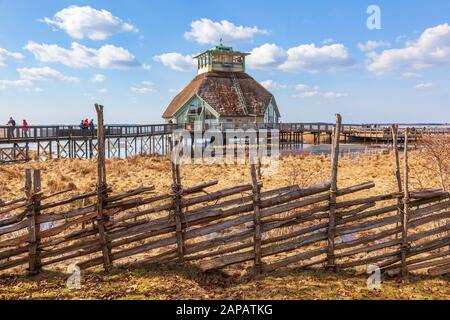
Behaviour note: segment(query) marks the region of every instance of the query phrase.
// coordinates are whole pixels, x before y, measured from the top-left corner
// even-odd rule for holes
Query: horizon
[[[0,2],[0,124],[5,124],[11,115],[18,121],[26,119],[31,126],[50,123],[77,124],[81,118],[95,118],[94,103],[105,105],[105,123],[156,124],[163,123],[162,113],[175,95],[196,76],[196,63],[191,57],[221,42],[241,52],[250,52],[246,72],[269,90],[276,98],[283,123],[333,123],[334,114],[341,113],[345,123],[360,124],[393,123],[425,125],[450,123],[450,67],[450,49],[449,2],[444,0],[428,2],[411,1],[406,4],[379,0],[375,3],[380,9],[380,29],[369,29],[367,23],[371,15],[368,11],[371,1],[351,1],[337,4],[331,1],[315,3],[291,1],[263,2],[211,1],[206,8],[200,1],[185,2],[172,0],[163,3],[130,1],[125,4],[108,1],[58,1],[44,0],[37,3],[24,0]],[[268,20],[266,12],[272,13]]]

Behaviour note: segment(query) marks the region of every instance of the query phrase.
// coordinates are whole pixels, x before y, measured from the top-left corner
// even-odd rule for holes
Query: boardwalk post
[[[395,168],[395,172],[397,184],[397,189],[399,193],[403,192],[401,176],[400,161],[399,157],[398,144],[398,126],[396,125],[392,125],[391,127],[391,131],[393,143],[394,161]],[[401,199],[398,199],[397,203],[398,205],[398,214],[401,218],[402,217],[403,203]],[[398,228],[399,224],[397,221],[396,227]],[[398,239],[398,233],[396,233],[396,239]]]
[[[404,194],[403,205],[402,226],[402,237],[401,260],[401,275],[404,280],[408,275],[407,263],[406,258],[407,251],[409,250],[408,237],[408,231],[409,209],[410,196],[409,193],[409,174],[408,151],[409,128],[406,128],[404,136]]]
[[[255,255],[254,264],[255,273],[260,273],[262,265],[261,240],[262,237],[261,232],[261,227],[260,204],[261,198],[260,194],[261,188],[261,184],[258,178],[257,173],[257,169],[255,163],[250,164],[253,192],[253,198],[254,220],[254,251]]]
[[[182,190],[181,177],[179,163],[178,164],[179,159],[173,158],[179,156],[172,154],[171,161],[172,180],[173,182],[172,186],[173,196],[172,200],[176,227],[177,249],[179,262],[184,262],[184,250],[185,252],[184,243],[184,232],[182,224],[183,222],[183,211],[181,203],[182,197]],[[173,143],[172,139],[169,139],[170,149],[173,153]]]
[[[104,129],[103,106],[95,104],[97,114],[98,130],[97,136],[98,144],[98,157],[97,161],[98,165],[97,171],[98,175],[97,188],[97,225],[103,258],[103,264],[105,271],[109,271],[112,266],[111,251],[107,235],[105,224],[108,220],[108,218],[103,209],[106,201],[107,195],[106,164],[105,166],[105,138]]]
[[[340,114],[336,114],[336,125],[333,131],[332,151],[331,160],[332,161],[331,165],[332,169],[331,180],[330,196],[329,203],[329,217],[328,236],[327,269],[332,270],[336,270],[335,255],[335,238],[337,221],[336,214],[337,181],[338,170],[339,152],[339,147],[341,130],[342,118]]]
[[[40,225],[37,220],[40,214],[41,192],[41,174],[40,170],[34,170],[33,175],[30,169],[26,169],[26,175],[25,190],[29,205],[27,212],[28,229],[29,239],[28,238],[29,246],[28,252],[29,254],[29,268],[28,270],[30,275],[35,275],[39,273],[41,269],[41,258],[39,249],[40,241]]]

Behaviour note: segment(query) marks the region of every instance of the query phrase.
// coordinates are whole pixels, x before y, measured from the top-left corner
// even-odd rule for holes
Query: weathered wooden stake
[[[33,175],[30,169],[26,169],[26,176],[25,189],[29,204],[27,214],[29,241],[29,268],[28,270],[30,275],[35,275],[39,273],[41,269],[41,257],[39,249],[40,241],[40,225],[37,221],[40,214],[41,194],[41,179],[40,170],[34,170]]]
[[[410,196],[409,193],[409,176],[408,153],[408,146],[409,132],[409,128],[406,128],[404,136],[404,196],[403,203],[402,228],[402,237],[401,260],[402,266],[401,275],[404,280],[408,275],[407,263],[406,259],[406,255],[409,248],[408,237],[408,231],[409,209]]]
[[[261,184],[258,178],[257,173],[256,165],[252,162],[250,165],[252,181],[253,191],[254,227],[254,250],[255,256],[254,263],[255,273],[261,273],[262,262],[261,241],[262,237],[261,230],[261,221],[260,210],[261,194],[260,196],[261,188]]]
[[[261,156],[259,152],[259,148],[258,146],[258,150],[257,165],[257,176],[258,180],[261,180],[262,178],[262,154]]]
[[[340,114],[336,114],[336,125],[333,131],[332,153],[331,157],[332,163],[331,168],[332,166],[331,183],[329,205],[329,217],[328,236],[327,269],[332,270],[336,270],[335,255],[335,238],[337,221],[336,212],[337,183],[338,167],[339,157],[339,153],[340,137],[342,125],[342,118]]]
[[[184,219],[183,216],[183,211],[181,203],[182,197],[182,189],[180,169],[178,161],[175,157],[179,155],[175,155],[174,157],[171,157],[171,166],[173,185],[172,183],[173,199],[173,207],[176,226],[177,249],[178,253],[179,262],[184,262],[184,253],[185,249],[184,238],[184,232],[182,224]],[[169,139],[169,147],[172,155],[173,149],[173,143],[172,139]]]
[[[97,129],[98,149],[98,160],[97,158],[98,166],[97,171],[98,175],[97,186],[97,225],[103,258],[103,263],[105,271],[109,271],[112,266],[111,251],[106,229],[105,224],[108,220],[108,216],[104,212],[104,206],[106,202],[107,194],[106,166],[105,161],[105,136],[104,127],[103,106],[95,104],[95,108],[97,113],[98,131]]]
[[[391,130],[392,137],[393,141],[394,163],[395,167],[395,172],[397,183],[397,189],[399,193],[403,193],[402,186],[400,163],[398,147],[398,126],[396,125],[392,125]],[[403,204],[402,199],[399,198],[397,201],[398,207],[398,214],[401,218],[403,214]],[[398,239],[398,233],[396,233],[396,239]],[[399,223],[397,223],[396,226],[398,228]]]

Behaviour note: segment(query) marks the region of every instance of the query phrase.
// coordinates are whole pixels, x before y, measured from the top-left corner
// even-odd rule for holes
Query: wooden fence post
[[[340,114],[336,114],[336,125],[333,131],[332,152],[331,159],[332,163],[331,165],[332,169],[331,180],[330,196],[329,203],[329,217],[328,236],[327,269],[332,270],[336,270],[335,255],[335,238],[337,221],[336,212],[337,183],[338,168],[339,156],[339,151],[340,137],[342,125],[342,118]]]
[[[391,130],[393,142],[394,162],[395,168],[395,172],[397,184],[397,189],[399,193],[403,193],[401,174],[399,154],[398,147],[398,126],[396,125],[392,125]],[[397,201],[398,209],[398,213],[399,217],[403,217],[403,203],[400,197]],[[396,227],[398,228],[399,227],[399,223],[397,221]],[[398,233],[396,233],[396,239],[398,239]]]
[[[404,137],[404,195],[403,204],[402,227],[402,237],[401,260],[401,265],[402,263],[401,272],[402,278],[404,279],[407,277],[408,273],[406,257],[407,251],[409,250],[408,235],[409,205],[410,200],[409,189],[409,176],[408,153],[408,146],[409,132],[409,128],[406,127]]]
[[[30,169],[26,169],[26,176],[25,189],[29,204],[27,212],[28,229],[29,239],[28,241],[29,247],[28,251],[29,255],[29,268],[28,270],[30,275],[35,275],[39,273],[41,269],[41,258],[39,249],[40,241],[40,225],[37,220],[40,214],[41,194],[41,174],[40,170],[34,170],[33,175]]]
[[[262,178],[262,155],[259,154],[259,150],[258,149],[257,165],[257,176],[258,180],[261,180]]]
[[[172,185],[173,197],[172,201],[176,226],[177,247],[179,262],[184,262],[184,253],[185,249],[184,238],[184,231],[182,223],[184,219],[183,214],[183,210],[181,205],[182,195],[182,189],[180,169],[178,162],[177,164],[178,159],[170,158],[173,184]],[[173,150],[173,143],[172,139],[169,139],[170,150]]]
[[[257,170],[255,163],[251,163],[250,168],[252,180],[253,193],[254,225],[254,251],[255,255],[254,264],[255,273],[260,273],[262,265],[261,240],[262,236],[261,231],[261,224],[260,207],[261,195],[260,197],[261,185],[258,179]]]
[[[103,258],[103,263],[105,271],[109,271],[112,266],[111,251],[106,229],[105,224],[108,220],[108,216],[104,213],[104,206],[106,201],[107,195],[106,164],[105,166],[105,138],[104,127],[103,106],[95,104],[95,108],[97,113],[98,131],[97,129],[98,151],[98,157],[97,162],[98,166],[97,171],[98,176],[97,181],[97,227]]]

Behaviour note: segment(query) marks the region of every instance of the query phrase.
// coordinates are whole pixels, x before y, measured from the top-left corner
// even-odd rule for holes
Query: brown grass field
[[[116,268],[110,275],[98,270],[83,273],[81,291],[71,291],[66,288],[67,275],[63,269],[53,268],[34,278],[27,278],[23,272],[16,275],[5,272],[0,275],[0,299],[450,299],[450,277],[430,278],[424,275],[413,275],[405,284],[396,279],[386,279],[381,290],[372,292],[366,288],[366,278],[326,272],[289,269],[250,279],[237,269],[226,274],[221,272],[202,274],[194,267],[161,267],[137,265],[138,266]],[[23,197],[24,168],[38,168],[42,170],[43,192],[56,192],[71,186],[79,192],[92,191],[96,185],[96,162],[84,160],[53,160],[53,161],[6,165],[0,165],[0,199],[7,200]],[[153,157],[136,157],[125,160],[107,160],[108,185],[118,192],[143,185],[155,185],[157,191],[168,190],[172,184],[169,159]],[[356,156],[345,156],[340,160],[338,186],[345,187],[368,181],[375,181],[376,187],[358,194],[368,196],[396,191],[392,154],[361,154]],[[330,159],[326,156],[303,155],[282,157],[278,174],[263,175],[264,189],[296,184],[307,186],[328,180],[330,175]],[[191,186],[204,181],[219,180],[218,188],[251,182],[247,165],[182,165],[182,185]],[[430,161],[419,152],[410,153],[411,189],[440,188],[442,181],[430,165]]]

